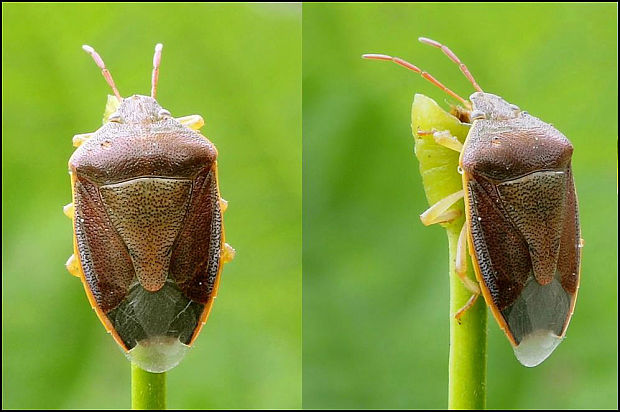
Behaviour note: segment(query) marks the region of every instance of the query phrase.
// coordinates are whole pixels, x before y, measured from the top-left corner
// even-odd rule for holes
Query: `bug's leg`
[[[475,303],[480,293],[476,294],[474,293],[462,308],[457,311],[454,315],[454,316],[459,324],[461,324],[461,318],[467,310],[469,310]]]
[[[464,285],[472,294],[472,295],[463,307],[458,310],[454,315],[460,325],[460,320],[464,313],[474,305],[481,292],[478,284],[467,276],[467,243],[466,238],[467,228],[466,224],[463,224],[457,244],[455,271],[457,275]]]
[[[69,203],[63,207],[63,211],[66,216],[73,220],[74,218],[74,207],[73,203]]]
[[[451,134],[449,130],[438,131],[434,129],[430,131],[417,131],[418,136],[432,135],[436,143],[447,148],[454,150],[460,153],[463,149],[463,145],[456,137]]]
[[[225,243],[221,253],[221,258],[223,263],[227,263],[233,260],[235,256],[236,252],[234,248],[227,243]]]
[[[84,134],[79,134],[75,135],[72,139],[72,143],[74,147],[78,147],[93,136],[95,134],[93,133],[88,133]]]
[[[79,263],[73,253],[67,261],[65,265],[70,274],[77,277],[80,277]],[[73,203],[69,203],[63,207],[63,211],[66,216],[73,220],[75,211]]]
[[[426,226],[432,225],[432,224],[449,222],[460,216],[461,212],[458,210],[447,210],[464,196],[464,190],[459,191],[447,196],[433,205],[422,214],[420,216],[422,223]]]
[[[234,259],[236,252],[234,248],[227,243],[224,243],[224,247],[221,252],[221,259],[224,264],[228,263]],[[221,213],[223,213],[227,210],[228,202],[224,199],[220,197],[219,201]]]
[[[188,115],[190,116],[179,117],[181,118],[176,118],[177,121],[181,123],[181,124],[194,130],[198,130],[203,127],[205,123],[203,118],[199,115]]]
[[[70,274],[77,277],[80,277],[80,268],[79,263],[74,254],[73,253],[67,261],[65,265]]]

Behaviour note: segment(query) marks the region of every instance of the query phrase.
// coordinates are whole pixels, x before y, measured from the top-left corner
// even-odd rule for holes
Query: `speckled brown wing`
[[[581,253],[582,241],[581,237],[577,196],[572,173],[572,167],[569,165],[567,172],[567,187],[565,213],[564,226],[562,232],[558,257],[557,270],[560,276],[560,282],[564,290],[571,295],[570,311],[562,332],[562,336],[566,331],[567,327],[574,309],[579,285],[581,264]]]
[[[507,221],[500,206],[500,200],[493,183],[482,176],[465,176],[467,180],[466,205],[468,209],[469,241],[469,249],[473,259],[475,272],[482,287],[483,294],[494,315],[513,343],[517,345],[514,335],[500,311],[512,306],[522,291],[527,280],[531,275],[531,263],[527,246],[523,238],[511,223]]]
[[[576,279],[572,270],[559,260],[560,256],[569,257],[577,236],[576,207],[571,175],[569,169],[536,172],[503,182],[494,182],[482,176],[469,176],[468,189],[468,200],[471,244],[477,266],[476,271],[487,290],[485,294],[499,323],[506,329],[514,344],[518,345],[528,336],[542,331],[561,336],[566,328],[574,302],[575,289],[571,282]],[[579,261],[568,266],[574,267]],[[571,206],[571,192],[573,201]]]
[[[180,342],[187,345],[200,327],[205,305],[188,298],[169,277],[168,271],[172,245],[183,227],[191,192],[191,181],[180,179],[145,177],[99,187],[75,171],[74,200],[76,207],[76,244],[87,292],[91,298],[91,303],[106,328],[126,351],[132,351],[140,341],[178,338]]]
[[[222,220],[217,183],[217,169],[215,161],[211,168],[203,170],[194,180],[192,188],[192,193],[185,222],[174,246],[170,266],[170,276],[176,283],[180,289],[189,299],[205,304],[211,299],[219,271],[220,255],[222,244]]]
[[[217,294],[223,264],[222,257],[222,249],[225,241],[225,237],[217,176],[217,163],[215,160],[210,168],[203,170],[194,180],[188,215],[183,228],[175,244],[170,266],[170,276],[175,282],[181,293],[195,305],[199,304],[202,308],[192,333],[188,340],[188,344],[193,343],[207,319]]]
[[[122,239],[114,229],[108,217],[97,186],[92,182],[80,176],[74,171],[75,181],[74,185],[75,223],[75,236],[78,255],[84,278],[97,305],[101,312],[106,313],[118,306],[121,301],[125,298],[134,277],[134,271],[130,256]]]

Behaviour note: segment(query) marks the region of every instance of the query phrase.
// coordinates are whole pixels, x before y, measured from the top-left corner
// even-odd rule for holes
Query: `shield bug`
[[[471,300],[455,315],[458,320],[482,293],[496,320],[507,336],[519,361],[529,367],[538,365],[550,355],[564,337],[575,305],[580,275],[581,245],[577,199],[571,165],[573,148],[569,140],[557,129],[498,96],[483,91],[465,65],[448,47],[431,39],[420,38],[420,42],[439,48],[457,65],[476,90],[467,101],[448,88],[428,73],[401,58],[380,54],[366,54],[363,58],[391,61],[417,73],[461,102],[463,106],[454,107],[452,113],[459,124],[470,128],[463,144],[446,129],[414,130],[418,137],[431,136],[436,143],[460,153],[458,171],[462,176],[462,189],[437,202],[420,216],[425,225],[452,221],[459,216],[451,206],[464,197],[466,219],[459,238],[455,272],[472,293]],[[471,256],[477,283],[467,277],[466,248]]]
[[[133,363],[150,372],[164,372],[178,364],[206,321],[217,292],[223,265],[234,257],[234,250],[226,243],[222,215],[228,203],[220,197],[217,169],[217,151],[214,145],[198,131],[205,123],[199,115],[175,118],[155,101],[162,47],[158,44],[154,50],[151,96],[136,95],[124,98],[119,93],[110,74],[100,56],[89,46],[82,47],[95,61],[115,95],[109,96],[103,126],[93,133],[77,135],[72,139],[76,149],[69,161],[73,202],[65,207],[65,212],[73,221],[74,253],[66,264],[68,271],[82,280],[90,304],[103,324]]]

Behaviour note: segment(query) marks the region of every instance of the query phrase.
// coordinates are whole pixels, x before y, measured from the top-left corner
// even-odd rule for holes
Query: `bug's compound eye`
[[[473,110],[470,115],[470,119],[473,121],[474,120],[482,120],[486,119],[486,114],[483,112],[479,110]]]
[[[117,112],[113,112],[108,118],[108,120],[109,122],[122,123],[122,120],[120,114]]]
[[[165,109],[161,109],[158,113],[158,117],[161,119],[167,119],[172,117],[170,112],[169,111]]]

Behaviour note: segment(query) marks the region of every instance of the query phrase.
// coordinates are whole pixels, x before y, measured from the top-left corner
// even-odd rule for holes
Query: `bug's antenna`
[[[161,60],[161,56],[163,45],[159,42],[155,47],[155,51],[153,59],[152,85],[151,92],[151,97],[154,98],[156,97],[156,90],[158,81],[159,73],[159,68]]]
[[[437,48],[441,49],[451,60],[457,64],[462,72],[472,84],[475,89],[480,92],[484,92],[481,88],[477,83],[465,64],[461,62],[454,52],[453,52],[446,46],[434,40],[422,37],[419,37],[419,41]]]
[[[386,55],[382,54],[364,54],[361,58],[369,59],[391,61],[406,68],[415,72],[419,74],[424,78],[450,95],[463,103],[466,107],[471,108],[470,102],[466,100],[448,88],[436,79],[430,74],[420,69],[416,66],[400,58]]]
[[[97,65],[102,71],[102,74],[112,89],[115,95],[119,101],[123,100],[119,93],[113,80],[111,74],[105,66],[104,62],[96,51],[92,47],[87,45],[83,45],[82,49],[91,55],[91,56]]]

